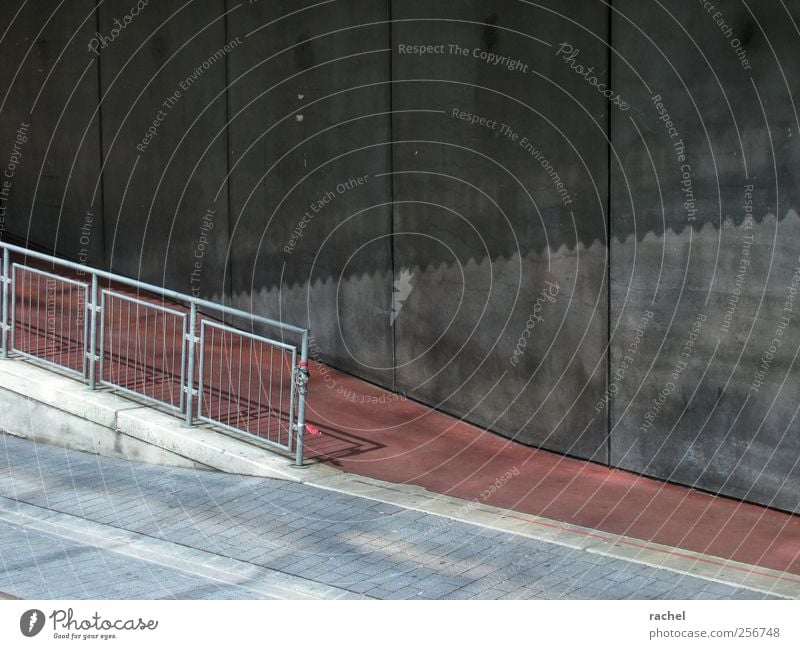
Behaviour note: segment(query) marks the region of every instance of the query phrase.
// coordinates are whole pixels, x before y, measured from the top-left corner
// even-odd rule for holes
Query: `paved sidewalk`
[[[0,592],[23,598],[210,598],[333,597],[493,599],[688,599],[765,598],[765,594],[460,522],[367,499],[288,482],[139,464],[78,453],[0,434]]]
[[[4,574],[3,583],[7,583],[25,598],[155,599],[160,598],[197,599],[350,599],[357,597],[349,592],[199,550],[134,533],[127,533],[116,528],[6,499],[0,499],[0,547],[9,550],[2,553],[0,565]]]

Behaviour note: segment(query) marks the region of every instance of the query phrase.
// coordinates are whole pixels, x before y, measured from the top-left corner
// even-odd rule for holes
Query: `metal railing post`
[[[185,415],[185,426],[189,427],[193,427],[193,407],[194,385],[195,363],[196,334],[197,316],[197,305],[195,301],[191,301],[190,306],[190,314],[187,339],[186,340],[187,367],[186,384],[184,387],[186,396],[185,401],[186,412]]]
[[[3,249],[2,272],[2,358],[7,359],[9,354],[8,343],[8,335],[10,327],[8,312],[9,295],[11,286],[10,267],[10,251],[6,248]]]
[[[298,404],[296,434],[296,460],[295,467],[304,467],[304,448],[305,416],[309,377],[308,364],[309,338],[309,332],[305,331],[302,336],[301,355],[300,362],[297,370],[298,388]]]
[[[89,388],[96,391],[96,375],[97,361],[99,357],[96,352],[97,350],[97,320],[99,311],[98,304],[98,278],[96,274],[92,272],[91,292],[90,301],[86,308],[90,311],[90,330],[88,356],[89,368]]]

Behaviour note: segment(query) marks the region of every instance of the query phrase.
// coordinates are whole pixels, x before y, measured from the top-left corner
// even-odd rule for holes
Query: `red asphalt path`
[[[414,484],[435,492],[605,532],[800,575],[800,517],[760,506],[713,495],[518,444],[420,404],[399,397],[349,375],[312,362],[308,421],[321,429],[322,437],[307,436],[308,456],[348,472],[396,483]]]

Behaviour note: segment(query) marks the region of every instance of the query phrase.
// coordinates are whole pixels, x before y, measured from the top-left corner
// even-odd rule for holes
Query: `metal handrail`
[[[11,244],[0,242],[0,248],[6,250],[82,272],[118,283],[125,284],[150,293],[154,293],[173,300],[196,304],[196,306],[210,308],[231,315],[246,318],[270,326],[301,335],[310,333],[308,329],[278,321],[206,300],[176,291],[126,277],[79,263],[59,258],[55,256],[37,252],[29,249]]]
[[[0,308],[2,343],[2,358],[9,358],[9,334],[14,326],[10,319],[9,303],[14,289],[11,268],[11,254],[15,254],[86,274],[91,275],[91,284],[87,285],[86,308],[88,315],[88,347],[86,354],[88,361],[88,382],[90,389],[97,389],[97,368],[100,358],[98,354],[98,318],[103,309],[99,301],[99,280],[103,279],[176,302],[185,304],[189,309],[188,317],[189,321],[188,332],[181,344],[185,348],[187,363],[185,379],[181,379],[181,389],[185,391],[186,399],[181,400],[186,426],[194,426],[193,407],[193,395],[197,393],[195,378],[195,365],[198,345],[202,340],[196,335],[198,322],[198,310],[203,309],[238,318],[300,336],[299,363],[292,370],[292,390],[297,389],[297,404],[296,423],[290,420],[289,449],[295,444],[296,466],[303,466],[306,401],[308,389],[308,378],[309,330],[304,328],[145,282],[12,244],[0,242],[2,253],[2,302]],[[227,326],[232,331],[283,348],[297,348],[284,342],[248,333],[244,329]]]

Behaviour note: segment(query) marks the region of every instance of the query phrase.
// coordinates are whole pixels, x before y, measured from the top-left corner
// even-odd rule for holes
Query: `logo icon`
[[[20,629],[23,635],[27,637],[32,637],[37,635],[42,629],[45,623],[45,615],[41,610],[35,609],[31,609],[24,612],[20,619]]]
[[[403,304],[413,290],[413,286],[411,282],[413,276],[409,270],[405,268],[401,270],[399,278],[394,281],[394,285],[392,297],[392,311],[390,317],[390,326],[392,326],[403,308]]]

